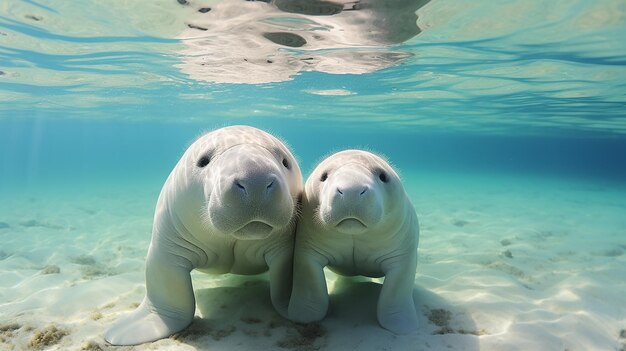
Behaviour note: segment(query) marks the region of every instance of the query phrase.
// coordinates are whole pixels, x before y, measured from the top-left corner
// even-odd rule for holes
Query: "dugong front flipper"
[[[377,306],[377,315],[380,325],[384,328],[396,334],[407,334],[416,331],[419,324],[412,294],[413,290],[417,261],[417,254],[416,252],[400,259],[391,258],[382,263],[382,269],[385,275],[384,282],[380,294]]]
[[[276,311],[284,318],[288,318],[287,310],[292,287],[293,244],[291,241],[289,246],[281,247],[269,252],[265,254],[265,259],[268,266],[269,279],[270,283],[270,296],[272,304]]]
[[[140,306],[128,316],[117,322],[105,335],[105,340],[112,345],[135,345],[160,339],[182,330],[190,324],[193,318],[195,310],[195,301],[190,274],[192,267],[191,263],[183,257],[165,252],[158,246],[151,246],[146,263],[146,296]]]
[[[304,323],[308,323],[318,321],[323,319],[327,313],[329,302],[326,281],[323,269],[329,262],[326,257],[313,250],[299,250],[294,258],[294,284],[292,294],[292,299],[289,306],[289,318],[295,322]]]

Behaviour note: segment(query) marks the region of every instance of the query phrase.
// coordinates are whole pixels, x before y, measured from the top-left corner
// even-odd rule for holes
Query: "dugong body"
[[[397,334],[409,333],[416,330],[418,322],[412,295],[416,271],[419,230],[418,220],[413,206],[407,196],[398,176],[385,160],[371,153],[358,150],[348,150],[333,154],[318,165],[306,182],[302,206],[302,215],[297,229],[294,256],[293,288],[288,311],[290,320],[305,323],[320,320],[326,315],[329,300],[323,268],[327,266],[336,273],[349,276],[360,275],[371,277],[385,277],[377,305],[377,317],[381,326]]]
[[[269,134],[255,128],[244,126],[232,126],[215,130],[197,139],[185,152],[167,179],[159,196],[154,217],[152,237],[146,264],[146,295],[140,306],[133,312],[120,320],[106,332],[105,341],[115,345],[134,345],[166,337],[187,327],[194,318],[195,302],[190,272],[194,269],[213,274],[256,274],[269,270],[271,301],[278,312],[285,317],[291,288],[293,244],[297,209],[302,190],[302,175],[296,160],[284,144]]]

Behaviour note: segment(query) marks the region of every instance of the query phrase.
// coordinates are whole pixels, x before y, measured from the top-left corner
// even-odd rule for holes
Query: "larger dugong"
[[[349,276],[362,275],[370,277],[385,277],[377,305],[377,317],[381,326],[397,334],[409,333],[417,329],[418,323],[415,306],[412,297],[416,271],[419,234],[418,218],[397,174],[387,162],[377,155],[362,150],[346,150],[330,156],[318,165],[307,180],[302,202],[302,215],[297,229],[294,256],[293,287],[288,313],[291,320],[304,323],[320,320],[326,315],[329,299],[323,268],[327,266],[337,274]]]
[[[140,306],[133,312],[120,320],[105,333],[106,342],[116,345],[134,345],[164,338],[185,328],[191,323],[195,312],[195,301],[190,273],[193,269],[212,274],[257,274],[269,270],[271,303],[281,315],[286,316],[291,284],[294,234],[303,181],[300,169],[293,155],[281,141],[266,132],[247,126],[232,126],[215,130],[197,139],[185,152],[165,182],[156,205],[151,242],[146,263],[146,295]]]

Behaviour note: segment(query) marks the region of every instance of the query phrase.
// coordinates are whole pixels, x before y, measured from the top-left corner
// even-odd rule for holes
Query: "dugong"
[[[152,237],[146,261],[146,297],[136,310],[120,320],[105,333],[105,340],[112,345],[134,345],[164,338],[187,327],[194,317],[195,301],[190,273],[193,269],[212,274],[228,273],[249,275],[269,271],[270,296],[273,305],[280,314],[286,317],[291,286],[294,234],[303,182],[299,166],[291,152],[281,141],[264,131],[248,126],[231,126],[212,131],[200,137],[185,152],[165,182],[158,199],[153,222]]]
[[[359,150],[347,150],[332,155],[321,162],[306,181],[302,202],[302,214],[296,233],[294,256],[293,287],[288,310],[289,319],[303,323],[321,320],[327,313],[329,300],[323,268],[327,266],[338,275],[352,276],[385,277],[377,305],[377,317],[381,326],[397,334],[405,334],[416,330],[418,325],[416,311],[412,297],[416,270],[419,229],[418,219],[413,206],[405,192],[398,175],[384,159],[372,153]]]

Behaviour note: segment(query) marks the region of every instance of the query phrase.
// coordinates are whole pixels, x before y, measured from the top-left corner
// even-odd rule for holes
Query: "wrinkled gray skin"
[[[294,235],[299,197],[302,192],[302,175],[296,160],[283,143],[269,134],[255,128],[244,126],[233,126],[216,130],[201,137],[188,148],[169,176],[158,199],[154,218],[152,238],[146,262],[146,296],[140,306],[129,315],[124,317],[106,332],[105,341],[115,345],[133,345],[157,340],[182,330],[191,323],[195,311],[195,301],[190,273],[194,269],[213,274],[257,274],[269,270],[271,303],[281,315],[286,316],[291,285]]]
[[[347,276],[385,277],[377,305],[377,317],[381,326],[397,334],[405,334],[415,331],[418,326],[416,311],[412,297],[417,261],[417,250],[419,235],[419,224],[414,208],[407,196],[396,172],[381,158],[371,153],[358,150],[347,150],[332,155],[318,165],[306,182],[301,219],[298,225],[294,255],[293,289],[288,310],[289,318],[295,322],[307,323],[323,319],[327,312],[329,299],[323,268],[327,266],[336,273]]]

